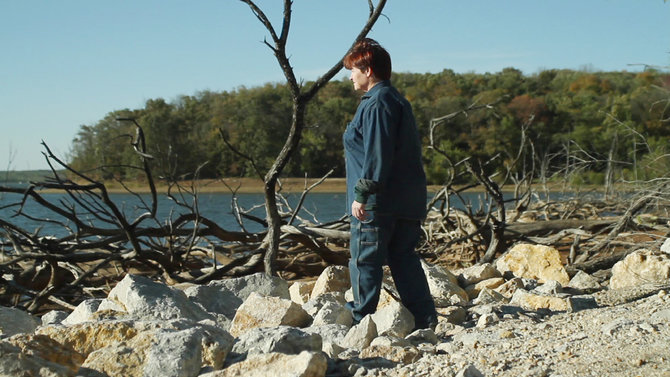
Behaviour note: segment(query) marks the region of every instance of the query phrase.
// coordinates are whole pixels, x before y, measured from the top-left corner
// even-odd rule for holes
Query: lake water
[[[345,214],[345,193],[311,193],[306,198],[298,215],[308,221],[324,223],[337,220]],[[213,221],[226,230],[237,231],[241,229],[233,214],[232,194],[226,193],[207,193],[198,195],[198,207],[200,215]],[[40,235],[63,236],[68,231],[61,226],[30,219],[23,216],[14,216],[18,207],[6,207],[20,200],[21,195],[4,193],[0,198],[0,218],[31,232],[41,225]],[[123,211],[130,223],[138,216],[147,211],[142,202],[150,203],[150,195],[140,195],[140,198],[130,194],[111,194],[110,197],[119,208]],[[163,224],[169,219],[176,219],[179,215],[190,211],[186,208],[175,205],[175,202],[164,195],[159,195],[158,204],[157,219]],[[249,214],[264,219],[263,194],[236,194],[236,200],[241,209],[249,210]],[[36,219],[45,219],[62,220],[59,215],[30,199],[24,206],[23,212]],[[58,204],[72,201],[66,194],[56,193],[42,194],[45,199],[52,203]],[[262,226],[250,220],[244,220],[245,228],[250,231],[262,231]],[[285,196],[292,209],[296,206],[299,200],[299,194]],[[192,197],[184,197],[188,204],[192,204]],[[101,222],[90,216],[93,222],[99,226]],[[283,209],[289,211],[284,205]]]
[[[0,193],[0,218],[30,232],[41,226],[39,235],[60,237],[65,235],[69,232],[63,226],[34,219],[45,219],[60,220],[58,215],[30,199],[25,205],[23,211],[34,218],[30,219],[22,216],[14,217],[17,207],[6,207],[20,200],[21,195],[15,194]],[[306,198],[298,215],[307,220],[314,223],[325,223],[338,220],[346,214],[345,193],[309,193]],[[201,216],[210,219],[226,230],[237,231],[241,229],[232,213],[232,194],[226,193],[207,193],[199,195],[198,205]],[[126,215],[129,222],[148,210],[140,208],[142,204],[141,199],[148,203],[150,199],[150,195],[141,195],[140,198],[130,194],[111,194],[111,198]],[[264,219],[263,194],[237,194],[236,199],[241,208],[249,210],[251,215]],[[169,218],[175,219],[181,214],[190,211],[176,205],[173,201],[163,195],[159,195],[157,218],[164,225]],[[66,194],[58,193],[43,194],[44,198],[52,203],[72,203],[71,199]],[[467,193],[462,194],[466,201],[471,202],[474,209],[478,208],[482,193]],[[245,220],[244,224],[247,230],[254,232],[262,230],[262,226],[250,220]],[[295,207],[299,200],[299,194],[286,195],[290,207]],[[457,208],[463,208],[462,204],[454,200],[451,205]],[[92,222],[100,227],[100,221],[89,215]],[[156,226],[155,222],[150,224],[146,219],[145,226]],[[192,197],[186,197],[186,201],[192,201]]]

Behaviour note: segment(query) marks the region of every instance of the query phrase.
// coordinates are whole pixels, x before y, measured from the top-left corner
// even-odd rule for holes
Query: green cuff
[[[362,204],[366,204],[369,196],[377,192],[379,186],[377,182],[363,178],[359,179],[354,188],[355,200]]]
[[[368,195],[363,195],[365,194],[358,192],[355,188],[355,201],[361,203],[361,204],[365,204],[367,203]]]

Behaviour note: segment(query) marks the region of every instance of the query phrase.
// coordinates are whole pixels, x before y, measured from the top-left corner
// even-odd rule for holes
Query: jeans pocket
[[[360,241],[361,247],[377,246],[379,241],[379,230],[377,226],[371,225],[372,221],[371,219],[370,223],[362,223],[360,229]]]
[[[360,221],[361,224],[367,224],[365,225],[371,224],[375,222],[375,211],[373,210],[367,210],[366,213],[367,215],[365,219]]]

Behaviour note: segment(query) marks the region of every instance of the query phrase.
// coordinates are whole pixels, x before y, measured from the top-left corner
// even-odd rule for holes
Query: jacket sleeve
[[[364,149],[365,153],[362,174],[354,189],[356,202],[366,204],[369,196],[378,193],[386,183],[391,172],[396,142],[396,129],[400,118],[397,108],[384,101],[378,101],[369,107],[363,119],[362,129]]]

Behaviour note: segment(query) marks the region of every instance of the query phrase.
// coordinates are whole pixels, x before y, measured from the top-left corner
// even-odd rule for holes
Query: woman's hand
[[[366,220],[368,215],[366,210],[365,209],[365,205],[356,201],[353,201],[351,209],[351,212],[354,217],[360,221]]]

